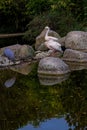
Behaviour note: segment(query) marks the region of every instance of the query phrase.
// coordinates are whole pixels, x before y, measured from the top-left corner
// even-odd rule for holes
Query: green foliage
[[[75,16],[77,20],[82,21],[84,20],[85,16],[85,9],[87,5],[87,2],[85,0],[81,0],[81,1],[78,0],[74,1],[76,0],[72,0],[70,1],[74,4],[73,5],[72,4],[70,8],[71,10],[71,11],[74,16],[74,18]]]
[[[22,0],[18,1],[14,0],[4,0],[0,1],[0,14],[1,20],[0,18],[0,23],[2,26],[3,24],[2,29],[4,28],[4,29],[7,33],[7,31],[8,30],[8,32],[11,32],[13,29],[13,32],[17,31],[21,31],[19,30],[23,31],[24,30],[24,26],[26,23],[27,18],[25,4],[26,6],[26,0]],[[5,29],[4,26],[7,26],[5,27],[9,29],[7,29]],[[9,30],[10,26],[11,28],[11,30]]]
[[[48,18],[48,13],[41,15],[35,17],[27,26],[27,30],[25,34],[24,38],[32,44],[36,42],[35,41],[36,38],[41,32],[44,28],[45,26],[49,25],[50,21],[49,16]]]
[[[72,0],[51,0],[52,4],[52,9],[54,10],[62,7],[63,8],[67,8],[68,10],[68,6],[71,1]]]
[[[25,36],[23,37],[31,43],[31,44],[35,43],[35,38],[41,33],[45,26],[49,26],[50,28],[58,33],[62,36],[66,35],[69,31],[76,30],[82,30],[82,27],[81,26],[72,15],[72,14],[67,12],[67,10],[64,11],[63,9],[58,9],[58,10],[47,12],[34,18],[27,26],[28,27],[28,31],[27,29]]]
[[[51,6],[51,2],[48,0],[29,0],[28,4],[26,5],[27,9],[27,12],[30,12],[31,15],[35,15],[44,13],[45,11],[50,10]]]
[[[35,43],[35,39],[38,34],[40,34],[40,33],[44,27],[48,25],[53,29],[58,32],[61,36],[63,36],[68,32],[74,30],[82,30],[86,31],[87,29],[87,5],[87,1],[85,0],[80,0],[82,1],[76,0],[18,0],[20,1],[14,0],[1,0],[0,3],[0,33],[4,33],[21,32],[27,30],[25,37],[30,43],[30,44]],[[25,26],[28,25],[28,28]]]

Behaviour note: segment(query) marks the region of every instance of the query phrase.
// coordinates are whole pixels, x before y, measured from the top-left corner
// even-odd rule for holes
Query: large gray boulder
[[[71,49],[77,50],[85,52],[87,52],[87,32],[81,31],[73,31],[69,32],[66,36],[65,41],[65,47]]]
[[[75,62],[83,62],[87,63],[87,53],[75,50],[70,49],[66,49],[64,53],[63,58],[64,61]]]
[[[18,55],[19,59],[20,59],[33,58],[35,55],[34,49],[30,46],[28,45],[22,45],[19,51]]]
[[[47,57],[42,59],[41,59],[38,66],[38,74],[54,75],[60,75],[65,74],[69,72],[70,72],[68,65],[61,60],[62,59],[51,57]]]
[[[29,61],[31,59],[35,56],[35,52],[33,48],[31,46],[24,44],[26,45],[22,45],[16,44],[14,45],[13,45],[1,48],[0,51],[0,66],[4,66],[2,67],[7,66],[8,66],[16,64],[20,64],[20,62],[22,59],[25,60]],[[6,49],[8,49],[12,51],[13,52],[14,56],[14,60],[13,62],[10,58],[9,60],[9,57],[4,54]],[[9,53],[9,50],[8,53],[9,54],[11,55],[12,53]]]
[[[44,51],[49,49],[44,45],[45,39],[45,35],[47,30],[45,28],[40,34],[40,35],[36,37],[35,49],[38,50]],[[61,38],[59,34],[52,30],[49,31],[49,36],[52,36],[60,39]]]
[[[21,47],[21,45],[19,44],[14,44],[16,45],[5,46],[7,47],[0,48],[0,55],[3,55],[4,50],[7,48],[11,49],[15,54],[15,56],[17,56],[19,51]]]

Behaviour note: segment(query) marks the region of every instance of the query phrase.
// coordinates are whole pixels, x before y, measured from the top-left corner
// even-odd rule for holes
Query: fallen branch
[[[22,36],[26,33],[14,33],[12,34],[0,34],[0,38],[4,38],[15,37]]]

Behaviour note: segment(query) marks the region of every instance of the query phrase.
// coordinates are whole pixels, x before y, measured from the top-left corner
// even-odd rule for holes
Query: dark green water
[[[3,70],[0,70],[0,130],[85,130],[87,125],[87,70],[74,71],[70,73],[69,77],[65,80],[64,80],[57,84],[53,85],[41,85],[36,70],[37,67],[33,66],[32,72],[29,66],[29,68],[25,67],[27,69],[18,69],[18,67],[14,69],[15,71],[7,69]],[[9,84],[13,86],[8,87]],[[16,72],[19,71],[20,73]],[[29,74],[26,73],[28,72]],[[15,76],[15,81],[14,79]]]

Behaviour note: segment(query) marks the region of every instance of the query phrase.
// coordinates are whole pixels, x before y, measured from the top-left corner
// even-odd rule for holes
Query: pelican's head
[[[45,29],[50,29],[50,27],[46,26]]]

